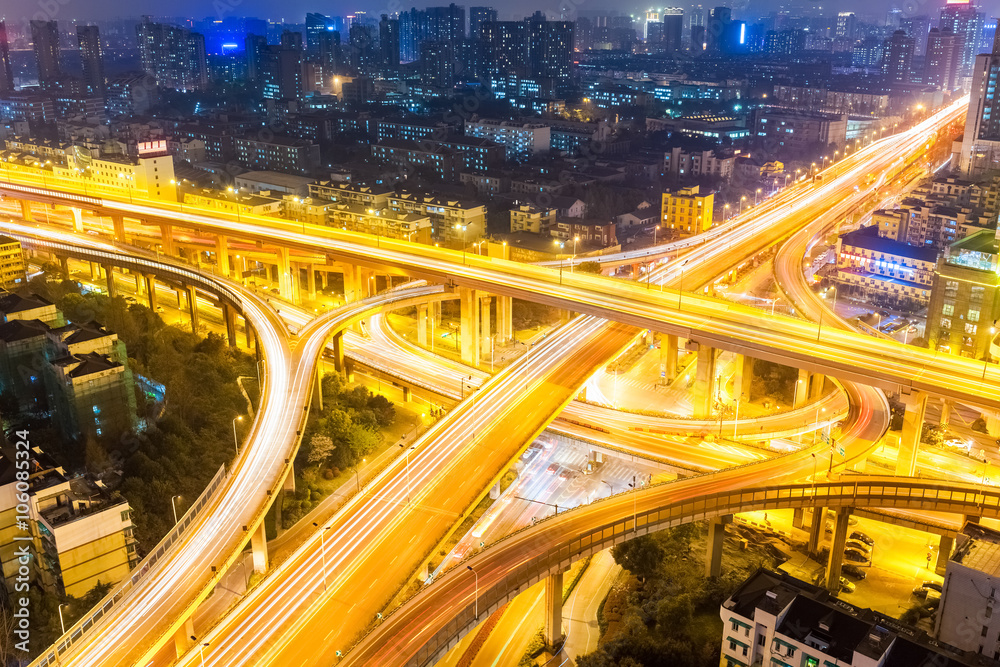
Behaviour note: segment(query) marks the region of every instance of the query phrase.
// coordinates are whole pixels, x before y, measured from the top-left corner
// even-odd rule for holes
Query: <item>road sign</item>
[[[837,447],[837,451],[840,456],[845,457],[846,453],[845,449],[842,445]]]
[[[666,365],[665,363],[661,363],[659,369],[661,378],[665,377],[666,375]]]

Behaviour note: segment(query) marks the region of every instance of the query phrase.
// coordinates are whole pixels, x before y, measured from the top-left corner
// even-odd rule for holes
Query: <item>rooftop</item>
[[[850,246],[925,262],[936,263],[938,254],[936,249],[909,245],[909,244],[878,236],[878,225],[872,225],[840,235],[842,246]]]
[[[1000,576],[1000,531],[976,524],[967,523],[960,534],[959,545],[952,557],[953,561],[993,576]]]

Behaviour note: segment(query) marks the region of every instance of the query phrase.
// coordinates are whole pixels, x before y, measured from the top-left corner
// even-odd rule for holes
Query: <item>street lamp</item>
[[[59,615],[62,634],[66,634],[62,610],[62,606],[68,606],[68,603],[61,603],[58,607],[58,611]]]
[[[730,204],[726,203],[724,206],[724,221],[727,221],[729,218],[729,214]]]
[[[758,206],[758,198],[761,194],[762,192],[762,188],[757,188],[755,194],[755,199],[754,206]]]
[[[355,466],[356,478],[358,493],[361,491],[360,478],[359,472],[360,464],[356,464]],[[362,459],[361,464],[365,463],[367,459]]]
[[[747,198],[744,194],[741,198],[740,202],[739,215],[741,215],[743,206]]]
[[[325,532],[333,528],[330,526],[323,526],[321,532],[321,547],[322,569],[324,585],[324,591],[327,587],[327,569],[325,557]],[[319,523],[313,522],[314,527],[320,528]]]
[[[681,310],[682,296],[683,292],[683,288],[684,270],[686,265],[690,260],[690,258],[684,261],[681,265],[681,270],[678,291],[678,310]]]
[[[202,667],[204,667],[205,663],[204,657],[204,653],[203,651],[204,647],[209,646],[209,642],[199,642],[199,647],[201,662]],[[196,636],[192,635],[190,637],[192,641],[197,641]]]
[[[613,485],[605,480],[602,479],[601,482],[608,485],[610,490],[610,495],[614,495],[614,490]]]
[[[236,422],[241,422],[243,416],[239,415],[233,419],[233,426],[234,444],[236,451],[238,457],[239,454],[239,446],[236,427]]]
[[[403,441],[397,445],[404,450],[406,465],[406,473],[407,495],[407,502],[409,503],[411,499],[410,492],[410,472],[408,458],[409,452],[415,450],[417,446],[411,445],[408,449]]]
[[[171,497],[171,502],[173,513],[174,523],[177,524],[178,520],[176,511],[175,500],[183,497],[180,495],[175,495]]]
[[[560,286],[562,283],[562,275],[564,258],[560,252],[559,262],[560,261],[559,268]],[[564,242],[559,241],[558,239],[554,239],[553,244],[560,249],[560,250],[564,248]]]
[[[467,569],[472,572],[475,576],[475,619],[478,620],[478,574],[475,569],[471,566],[467,565]]]
[[[466,262],[466,250],[467,234],[466,236],[467,229],[467,225],[456,224],[455,227],[456,230],[462,230],[462,240],[463,260],[463,264],[467,263]]]
[[[629,486],[634,490],[633,497],[634,506],[633,517],[633,533],[637,533],[637,491],[638,487],[637,480],[635,475],[633,475],[633,481]]]
[[[579,235],[575,235],[573,241],[574,241],[573,250],[573,255],[571,263],[571,273],[574,273],[575,259],[577,252],[577,244],[579,241]],[[654,233],[654,245],[655,243],[655,231]],[[657,230],[659,227],[657,225]]]

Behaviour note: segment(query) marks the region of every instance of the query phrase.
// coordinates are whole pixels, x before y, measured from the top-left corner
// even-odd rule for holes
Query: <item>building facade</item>
[[[706,231],[712,226],[714,206],[714,193],[701,194],[699,186],[695,186],[688,188],[682,188],[673,192],[669,191],[663,193],[662,197],[661,220],[661,229],[670,230],[680,236],[689,236]]]

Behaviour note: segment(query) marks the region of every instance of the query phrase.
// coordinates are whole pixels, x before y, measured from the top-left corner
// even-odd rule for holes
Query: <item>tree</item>
[[[656,576],[658,568],[664,557],[664,552],[658,541],[652,535],[644,535],[614,546],[612,550],[612,554],[616,562],[642,580]]]
[[[580,272],[594,274],[601,274],[601,266],[598,262],[594,261],[585,261],[576,266],[576,270]]]
[[[690,596],[685,594],[680,596],[663,598],[659,603],[656,612],[656,619],[659,632],[667,637],[680,637],[686,635],[687,629],[693,618],[694,608]]]
[[[310,450],[307,460],[309,464],[314,464],[326,461],[337,447],[331,438],[325,435],[317,434],[310,439]]]

